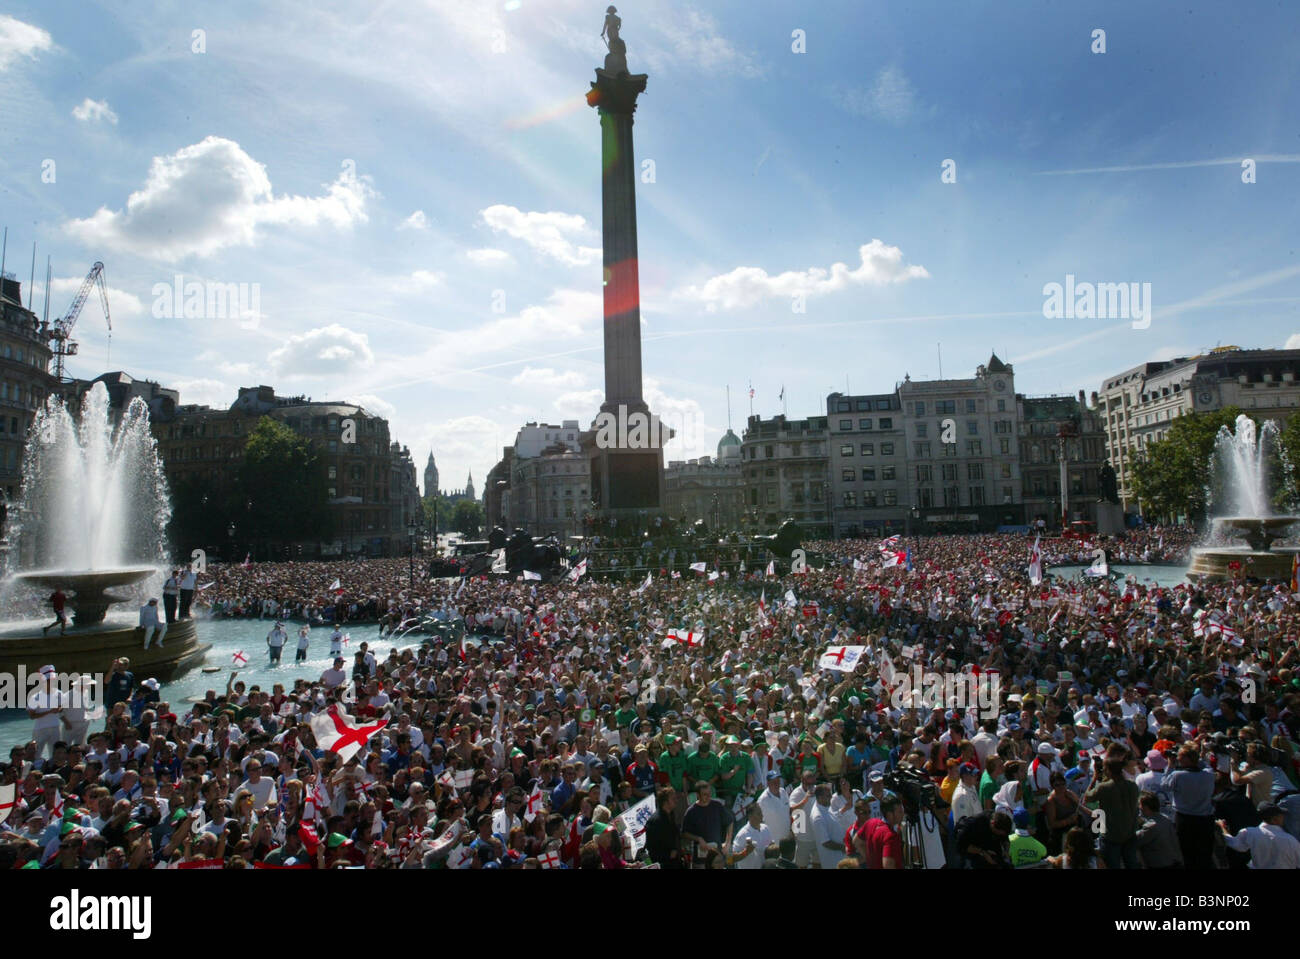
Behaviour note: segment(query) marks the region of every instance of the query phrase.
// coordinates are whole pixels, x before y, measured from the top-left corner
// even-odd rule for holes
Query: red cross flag
[[[815,617],[819,614],[820,610],[819,604],[814,601],[813,602],[805,603],[802,608],[802,615],[809,618]]]
[[[533,790],[527,797],[524,815],[525,821],[532,822],[539,815],[543,807],[543,793],[539,783],[534,786]]]
[[[0,785],[0,822],[3,822],[11,816],[16,805],[16,796],[17,788],[15,784]]]
[[[819,668],[840,671],[852,671],[866,647],[861,645],[851,646],[830,647],[821,656],[819,662]]]
[[[243,650],[239,650],[234,653],[232,658],[233,664],[237,666],[246,664],[248,660],[246,653]]]
[[[353,725],[347,715],[341,712],[334,706],[327,711],[313,716],[311,720],[311,727],[318,744],[323,748],[335,753],[345,762],[359,752],[372,736],[387,725],[386,719],[367,725]]]
[[[559,869],[561,866],[561,860],[559,855],[556,851],[552,850],[538,857],[542,869]]]

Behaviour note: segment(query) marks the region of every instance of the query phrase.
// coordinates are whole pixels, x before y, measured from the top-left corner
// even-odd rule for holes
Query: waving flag
[[[802,613],[804,617],[813,618],[820,614],[820,607],[818,602],[813,601],[804,604],[802,608]]]
[[[776,577],[775,560],[770,560],[765,571],[765,577]]]
[[[1041,584],[1043,579],[1042,560],[1042,556],[1039,544],[1039,538],[1037,535],[1031,551],[1031,556],[1028,570],[1031,584],[1037,586]]]
[[[525,570],[522,577],[524,581],[531,580],[536,580],[540,581],[542,578],[541,574],[529,570]]]
[[[895,534],[880,542],[878,548],[882,553],[896,549],[901,539],[900,534]]]
[[[644,844],[646,825],[649,819],[656,811],[656,802],[654,794],[634,805],[615,820],[615,825],[621,835],[627,840],[631,847],[630,858],[635,858]]]
[[[245,568],[249,568],[252,564],[251,559],[251,553],[247,553],[245,559],[241,565]]]
[[[340,580],[336,578],[332,585],[330,586],[329,591],[334,593],[337,595],[341,595],[343,591]]]
[[[587,560],[583,559],[572,569],[568,575],[569,580],[576,583],[587,571]]]
[[[707,570],[707,566],[705,562],[690,563],[689,569],[699,573],[705,573]]]
[[[789,608],[793,608],[799,604],[793,590],[787,590],[784,598],[786,604]]]
[[[354,725],[346,714],[333,707],[329,710],[313,716],[311,720],[312,731],[320,747],[338,754],[344,763],[357,754],[374,734],[378,732],[388,724],[386,719],[367,725]]]
[[[1104,553],[1097,557],[1089,568],[1083,571],[1084,576],[1092,578],[1105,578],[1109,576],[1109,567]]]
[[[851,646],[830,647],[821,655],[818,665],[820,669],[848,672],[853,670],[867,647],[860,645],[849,645]]]
[[[679,630],[671,630],[666,633],[666,641],[664,645],[676,644],[683,645],[690,647],[699,647],[703,645],[704,638],[704,634],[691,631]]]
[[[652,581],[652,574],[648,572],[646,580],[637,588],[633,592],[634,594],[639,595],[651,585]]]
[[[457,590],[454,595],[454,598],[458,598],[462,593],[466,583],[468,577],[463,577]]]
[[[715,570],[707,574],[707,581],[710,583],[716,582],[719,577],[719,572]]]
[[[907,558],[906,552],[893,550],[881,550],[882,568],[890,568],[904,563]]]

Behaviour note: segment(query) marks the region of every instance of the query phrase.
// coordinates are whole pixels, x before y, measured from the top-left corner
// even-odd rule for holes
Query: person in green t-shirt
[[[630,728],[633,722],[638,718],[636,709],[633,706],[633,701],[631,696],[625,694],[620,700],[618,709],[614,712],[615,724],[618,728]]]
[[[689,755],[686,771],[687,788],[693,791],[697,782],[708,782],[716,787],[720,778],[720,761],[716,753],[710,749],[710,735],[702,735],[699,739],[697,751]]]
[[[981,805],[986,811],[993,810],[995,793],[1006,781],[1003,775],[1003,760],[998,755],[990,755],[987,760],[986,767],[979,781],[978,792]]]
[[[688,767],[689,759],[681,744],[681,740],[675,735],[669,734],[664,737],[667,749],[659,755],[658,765],[660,773],[667,776],[669,784],[673,789],[685,792],[685,775]]]
[[[1046,857],[1047,851],[1045,846],[1030,835],[1029,828],[1031,821],[1031,814],[1023,807],[1019,807],[1014,810],[1013,817],[1015,828],[1009,839],[1009,853],[1012,866],[1017,867],[1029,866],[1042,861]]]
[[[725,751],[718,757],[719,769],[719,779],[718,786],[720,797],[729,805],[745,788],[747,779],[752,766],[749,756],[739,751],[740,740],[732,734],[724,739]]]

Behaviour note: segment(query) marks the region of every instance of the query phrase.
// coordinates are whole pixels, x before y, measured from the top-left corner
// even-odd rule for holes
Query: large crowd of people
[[[33,694],[34,740],[13,750],[3,770],[1,868],[905,868],[1300,868],[1300,599],[1291,583],[1242,580],[1159,587],[1134,564],[1127,579],[1053,577],[1052,566],[1090,562],[1098,543],[1043,538],[1044,577],[1029,574],[1033,536],[1000,534],[805,543],[820,565],[770,570],[765,562],[724,565],[725,545],[707,560],[688,554],[622,577],[429,579],[398,560],[210,567],[195,592],[198,615],[258,615],[326,622],[464,618],[467,638],[400,646],[380,635],[317,675],[285,662],[283,683],[248,686],[235,675],[199,703],[171,703],[119,662],[105,682],[105,720],[53,733],[63,708],[55,692]],[[1167,527],[1104,543],[1113,564],[1184,560],[1195,533]]]

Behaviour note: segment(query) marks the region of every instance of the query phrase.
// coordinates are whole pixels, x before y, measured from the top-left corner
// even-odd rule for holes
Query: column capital
[[[601,112],[631,115],[635,111],[637,96],[645,90],[648,78],[647,74],[633,75],[625,73],[616,75],[598,67],[595,71],[597,79],[593,82],[586,98],[589,106],[597,107]]]

